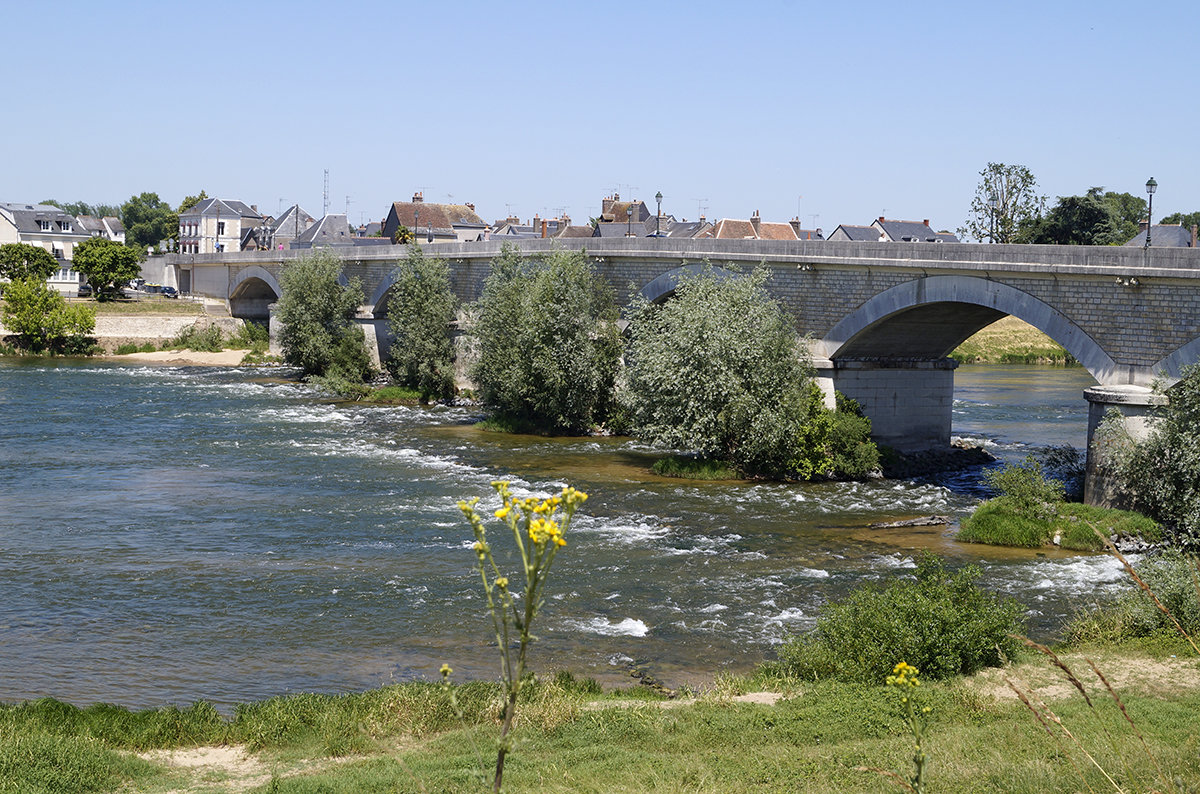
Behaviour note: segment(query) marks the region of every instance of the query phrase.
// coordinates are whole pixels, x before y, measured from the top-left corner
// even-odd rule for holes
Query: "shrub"
[[[423,401],[452,397],[455,391],[454,354],[450,336],[450,326],[454,319],[457,301],[451,289],[449,269],[444,259],[426,259],[419,245],[411,244],[407,256],[398,264],[395,283],[389,293],[387,316],[393,339],[387,368],[400,384],[418,389]]]
[[[353,278],[345,287],[339,283],[342,267],[341,259],[329,252],[316,252],[285,266],[279,276],[283,294],[278,303],[277,316],[281,322],[280,343],[285,363],[301,368],[305,376],[329,376],[353,384],[364,383],[373,373],[362,330],[353,322],[364,296],[358,280]]]
[[[839,474],[861,476],[878,461],[869,435],[869,420],[860,416],[837,418],[823,407],[821,393],[812,378],[811,365],[800,355],[801,344],[789,319],[765,289],[767,273],[763,268],[739,277],[724,276],[708,267],[679,281],[674,298],[661,306],[638,300],[630,312],[631,343],[628,359],[628,382],[621,398],[627,407],[631,433],[649,441],[726,462],[745,475],[805,479]]]
[[[1171,542],[1183,549],[1200,552],[1200,365],[1184,368],[1182,380],[1169,391],[1170,403],[1163,411],[1149,438],[1141,443],[1129,444],[1122,450],[1120,444],[1108,445],[1114,469],[1124,496],[1133,507],[1166,525]]]
[[[267,326],[250,321],[245,321],[235,334],[228,339],[228,346],[235,349],[247,349],[251,354],[261,355],[269,349],[269,330]]]
[[[1063,482],[1046,477],[1041,464],[1033,455],[1027,455],[1021,463],[1006,463],[1003,467],[990,469],[984,473],[983,483],[1005,499],[1012,508],[1030,518],[1049,520],[1057,514],[1057,507],[1065,499]]]
[[[62,296],[48,287],[42,279],[27,277],[12,281],[5,286],[3,307],[0,313],[5,327],[19,337],[17,345],[34,352],[48,352],[66,354],[83,354],[91,349],[93,342],[90,336],[95,326],[95,313],[92,308],[76,304],[68,305]]]
[[[471,371],[483,403],[510,425],[539,432],[580,434],[605,421],[609,412],[621,345],[616,310],[610,288],[590,270],[582,251],[554,250],[541,260],[523,261],[515,248],[506,245],[485,282],[473,331],[478,345],[478,360]]]
[[[1178,631],[1167,615],[1157,608],[1150,596],[1130,581],[1122,594],[1111,604],[1094,606],[1079,612],[1065,627],[1064,638],[1069,643],[1118,643],[1155,636],[1178,638]],[[1174,550],[1148,559],[1139,565],[1139,574],[1165,607],[1173,614],[1185,631],[1193,635],[1200,632],[1200,592],[1196,579],[1200,572],[1196,558]]]
[[[163,349],[184,349],[202,352],[221,352],[224,348],[224,335],[219,327],[211,324],[205,325],[198,322],[185,328],[173,339],[163,344]]]
[[[1015,654],[1020,644],[1009,635],[1022,633],[1022,606],[1013,599],[986,592],[974,584],[982,572],[974,565],[951,574],[933,554],[918,557],[915,579],[897,579],[883,588],[866,584],[855,589],[843,602],[827,604],[812,634],[788,640],[779,650],[779,664],[783,671],[805,679],[834,678],[867,683],[882,680],[892,671],[895,659],[902,658],[920,669],[931,680],[971,674],[985,667],[996,667]]]

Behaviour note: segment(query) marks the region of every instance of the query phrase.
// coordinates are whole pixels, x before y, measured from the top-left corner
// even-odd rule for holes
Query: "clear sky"
[[[865,224],[881,214],[952,229],[962,224],[981,169],[990,161],[1027,165],[1050,200],[1098,186],[1143,196],[1146,179],[1156,177],[1155,216],[1200,210],[1199,117],[1193,89],[1200,59],[1192,4],[1169,0],[1146,10],[1126,2],[991,2],[526,3],[263,0],[256,2],[62,1],[52,4],[0,0],[0,51],[5,52],[7,97],[0,112],[0,200],[118,202],[147,190],[174,204],[199,191],[252,203],[268,214],[294,202],[320,216],[324,168],[329,170],[330,212],[349,211],[351,221],[382,219],[391,204],[423,189],[427,201],[473,202],[485,220],[566,211],[579,223],[598,213],[601,197],[613,191],[649,202],[661,190],[664,210],[678,217],[747,217],[757,208],[765,220],[801,219],[830,231],[839,223]]]

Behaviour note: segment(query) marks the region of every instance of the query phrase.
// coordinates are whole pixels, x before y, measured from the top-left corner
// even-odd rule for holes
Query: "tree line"
[[[1148,199],[1125,192],[1108,191],[1101,187],[1090,187],[1083,195],[1059,196],[1052,206],[1045,195],[1038,195],[1036,178],[1027,166],[990,162],[980,173],[980,179],[970,205],[968,219],[957,231],[964,238],[999,243],[1079,245],[1122,245],[1136,236],[1148,214]],[[1200,223],[1200,212],[1184,213],[1176,212],[1161,218],[1160,224],[1180,224],[1186,227]]]
[[[826,408],[802,339],[780,305],[770,296],[766,269],[742,273],[706,268],[682,278],[672,299],[658,305],[640,298],[621,310],[608,284],[593,271],[583,251],[556,250],[535,259],[506,244],[492,265],[478,302],[463,306],[455,298],[446,261],[426,256],[415,244],[397,267],[385,310],[394,339],[385,368],[393,382],[413,389],[424,402],[456,395],[455,371],[458,349],[469,348],[469,376],[490,416],[486,427],[515,432],[578,435],[596,431],[632,435],[657,445],[685,451],[691,459],[719,464],[739,476],[792,480],[866,476],[877,468],[879,452],[870,438],[870,422],[852,401],[840,399],[838,411]],[[285,266],[280,276],[283,293],[278,305],[284,361],[300,368],[305,376],[349,396],[366,394],[364,382],[372,377],[361,330],[353,323],[363,290],[356,280],[340,285],[341,261],[331,253],[317,252]],[[456,347],[450,337],[455,324],[465,330],[467,345]]]

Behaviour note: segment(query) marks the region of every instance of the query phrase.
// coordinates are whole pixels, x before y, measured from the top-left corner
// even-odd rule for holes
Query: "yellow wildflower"
[[[508,585],[508,581],[507,577],[500,576],[496,578],[495,583],[496,586],[502,589],[506,589]]]
[[[454,672],[449,665],[444,663],[440,669],[440,673],[443,678],[447,677]]]

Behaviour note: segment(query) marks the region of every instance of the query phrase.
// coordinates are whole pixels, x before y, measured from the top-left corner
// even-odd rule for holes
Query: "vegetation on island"
[[[1064,348],[1038,329],[1013,316],[1007,316],[982,329],[966,340],[950,353],[950,357],[963,364],[1046,364],[1071,366],[1079,364]]]
[[[850,401],[843,401],[839,412],[826,409],[810,364],[803,356],[804,346],[779,304],[766,293],[766,269],[730,276],[709,268],[680,280],[673,299],[661,305],[639,299],[629,311],[630,337],[626,377],[620,397],[632,435],[663,446],[694,452],[703,458],[724,464],[742,475],[805,480],[820,477],[864,477],[878,466],[878,451],[870,438],[870,423]]]
[[[506,245],[494,261],[472,320],[477,359],[471,371],[480,399],[493,413],[497,424],[518,431],[580,436],[609,420],[614,406],[613,389],[622,349],[617,310],[610,287],[592,271],[582,251],[555,250],[540,259],[526,260],[514,246]]]
[[[369,392],[366,382],[375,375],[362,331],[354,321],[363,298],[361,285],[356,278],[341,284],[342,262],[335,254],[320,250],[290,263],[281,271],[280,278],[283,294],[278,303],[277,315],[282,325],[279,341],[284,362],[299,368],[304,377],[338,394],[359,397]]]
[[[420,246],[413,244],[395,271],[394,284],[388,292],[387,314],[392,340],[386,367],[396,384],[416,390],[420,399],[425,402],[452,397],[455,393],[454,350],[450,334],[458,304],[451,287],[449,266],[443,259],[425,257]]]

